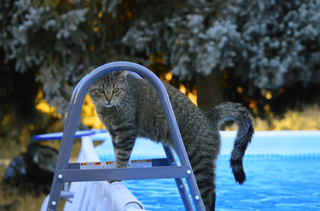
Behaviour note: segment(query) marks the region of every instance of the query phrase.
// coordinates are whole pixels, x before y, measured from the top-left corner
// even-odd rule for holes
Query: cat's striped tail
[[[234,147],[231,153],[230,166],[234,175],[236,182],[242,184],[246,180],[246,176],[244,171],[243,166],[242,160],[246,149],[248,145],[251,141],[253,133],[254,133],[254,129],[251,117],[249,111],[245,107],[238,103],[224,102],[214,107],[211,111],[207,112],[208,117],[210,118],[217,127],[224,121],[232,120],[236,122],[238,126],[238,130],[237,135],[234,142]]]

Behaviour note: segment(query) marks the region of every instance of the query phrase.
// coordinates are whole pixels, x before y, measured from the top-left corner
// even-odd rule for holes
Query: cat
[[[116,71],[104,75],[100,77],[89,87],[88,92],[95,106],[98,116],[111,135],[113,145],[116,157],[115,168],[126,168],[135,142],[135,140],[138,136],[147,138],[155,142],[168,145],[175,149],[174,145],[158,95],[152,84],[146,79],[139,79],[131,75],[126,71]],[[164,82],[162,82],[169,96],[175,116],[202,198],[207,211],[215,210],[216,189],[215,182],[216,177],[215,173],[216,165],[216,161],[220,151],[221,142],[219,132],[219,124],[226,120],[234,120],[238,126],[238,131],[231,154],[230,164],[236,181],[241,184],[245,181],[246,177],[243,169],[242,160],[246,149],[251,140],[254,130],[251,117],[247,109],[238,103],[225,102],[218,105],[208,112],[203,111],[191,102],[188,97],[172,86]]]

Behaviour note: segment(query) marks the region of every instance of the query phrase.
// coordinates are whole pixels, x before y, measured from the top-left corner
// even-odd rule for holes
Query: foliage
[[[75,86],[86,73],[89,66],[98,66],[112,61],[129,60],[153,68],[171,69],[174,76],[182,80],[193,80],[196,73],[208,75],[213,71],[222,71],[223,78],[222,85],[226,90],[225,95],[227,100],[244,102],[250,106],[257,115],[281,115],[288,108],[302,108],[304,104],[319,103],[320,65],[320,42],[318,38],[320,29],[320,0],[285,1],[219,0],[184,0],[180,1],[112,0],[14,0],[16,1],[4,0],[0,2],[0,45],[1,63],[5,68],[1,69],[1,74],[15,72],[21,75],[31,73],[31,77],[26,80],[33,84],[34,77],[41,86],[45,100],[52,106],[56,106],[57,114],[66,114],[71,94]],[[17,92],[3,91],[0,96],[5,101],[10,94],[15,99],[19,99]],[[15,90],[19,83],[15,82],[15,76],[6,82]],[[32,94],[34,99],[38,90],[35,85]],[[151,66],[157,64],[156,55],[161,55],[157,66]],[[15,106],[24,104],[22,100],[15,103]],[[1,104],[1,109],[10,104]],[[26,89],[21,88],[26,96]]]
[[[263,114],[280,115],[284,113],[288,107],[293,109],[302,108],[306,104],[319,103],[320,77],[320,40],[318,39],[320,31],[320,0],[312,1],[308,0],[298,1],[265,1],[235,0],[233,1],[196,1],[190,1],[184,2],[184,7],[173,7],[170,14],[161,11],[161,7],[150,8],[144,11],[131,27],[122,41],[138,51],[149,53],[151,48],[162,52],[164,63],[173,68],[172,73],[179,76],[181,80],[185,78],[192,79],[195,72],[207,75],[216,69],[224,72],[223,86],[228,90],[225,94],[227,99],[235,101],[248,102],[255,113],[264,116]],[[155,17],[151,14],[161,14]]]
[[[320,31],[320,1],[253,1],[249,3],[243,0],[239,0],[236,7],[230,7],[227,17],[237,26],[236,30],[241,33],[241,38],[236,43],[242,43],[237,50],[239,57],[231,60],[237,65],[230,70],[226,70],[227,74],[233,71],[233,80],[230,80],[232,84],[237,85],[236,81],[240,81],[247,84],[246,88],[249,96],[256,99],[259,110],[265,110],[267,114],[275,115],[277,116],[283,114],[287,108],[303,110],[305,104],[311,104],[315,103],[319,104],[320,62],[319,58],[320,54],[320,42],[318,38]]]
[[[124,29],[118,25],[120,17],[116,17],[118,1],[111,1],[107,6],[104,0],[101,5],[98,1],[29,1],[19,0],[13,1],[5,0],[0,6],[1,10],[0,15],[1,24],[0,35],[0,47],[4,52],[4,59],[3,63],[14,62],[15,67],[9,71],[16,71],[22,73],[36,69],[36,80],[41,83],[45,98],[51,106],[56,106],[57,113],[62,114],[66,113],[72,91],[74,87],[86,73],[89,66],[99,65],[116,60],[123,60],[123,54],[118,53],[121,49],[120,39]]]
[[[263,120],[260,118],[255,118],[254,121],[254,125],[255,131],[266,131],[270,130],[274,131],[289,130],[320,130],[320,111],[319,107],[315,106],[313,107],[309,107],[302,112],[299,112],[290,110],[285,113],[284,118],[280,119],[281,118],[272,117],[267,120]],[[234,124],[233,125],[225,129],[228,131],[237,131],[237,126],[238,125]]]

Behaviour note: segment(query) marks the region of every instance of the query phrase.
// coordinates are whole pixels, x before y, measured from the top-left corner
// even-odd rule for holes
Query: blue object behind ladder
[[[99,67],[83,78],[77,85],[73,93],[69,107],[58,158],[50,194],[47,211],[56,211],[59,203],[63,182],[98,181],[129,180],[134,179],[150,179],[175,178],[176,183],[184,204],[186,210],[193,210],[184,185],[182,178],[186,178],[196,210],[201,211],[205,211],[204,205],[201,198],[192,169],[181,136],[172,108],[167,92],[158,77],[145,67],[131,62],[112,62]],[[163,166],[148,168],[124,168],[104,169],[80,170],[80,164],[67,165],[69,160],[75,136],[77,126],[83,101],[87,91],[90,86],[96,79],[105,74],[121,70],[125,70],[137,73],[150,81],[155,88],[159,96],[164,112],[181,164],[181,166],[175,166],[176,162],[170,147],[163,146],[170,166]]]

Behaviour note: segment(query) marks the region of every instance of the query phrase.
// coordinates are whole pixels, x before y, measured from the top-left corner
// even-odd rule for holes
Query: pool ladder
[[[173,111],[167,92],[160,80],[156,75],[146,68],[137,64],[129,62],[112,62],[99,67],[86,76],[78,83],[73,92],[68,111],[58,158],[53,179],[51,190],[48,202],[47,211],[56,211],[59,203],[63,184],[67,182],[98,181],[130,180],[141,179],[155,179],[174,178],[181,197],[186,210],[194,210],[188,196],[187,191],[182,178],[186,179],[193,201],[195,207],[197,211],[205,211],[204,205],[193,173],[192,168],[185,149],[182,139]],[[122,168],[102,169],[80,170],[80,163],[72,164],[68,164],[75,136],[77,126],[84,98],[89,87],[96,79],[105,74],[121,70],[126,70],[136,77],[142,76],[151,82],[159,95],[161,104],[168,124],[181,165],[179,167],[173,155],[172,149],[167,146],[163,145],[167,158],[166,165],[148,168]]]

